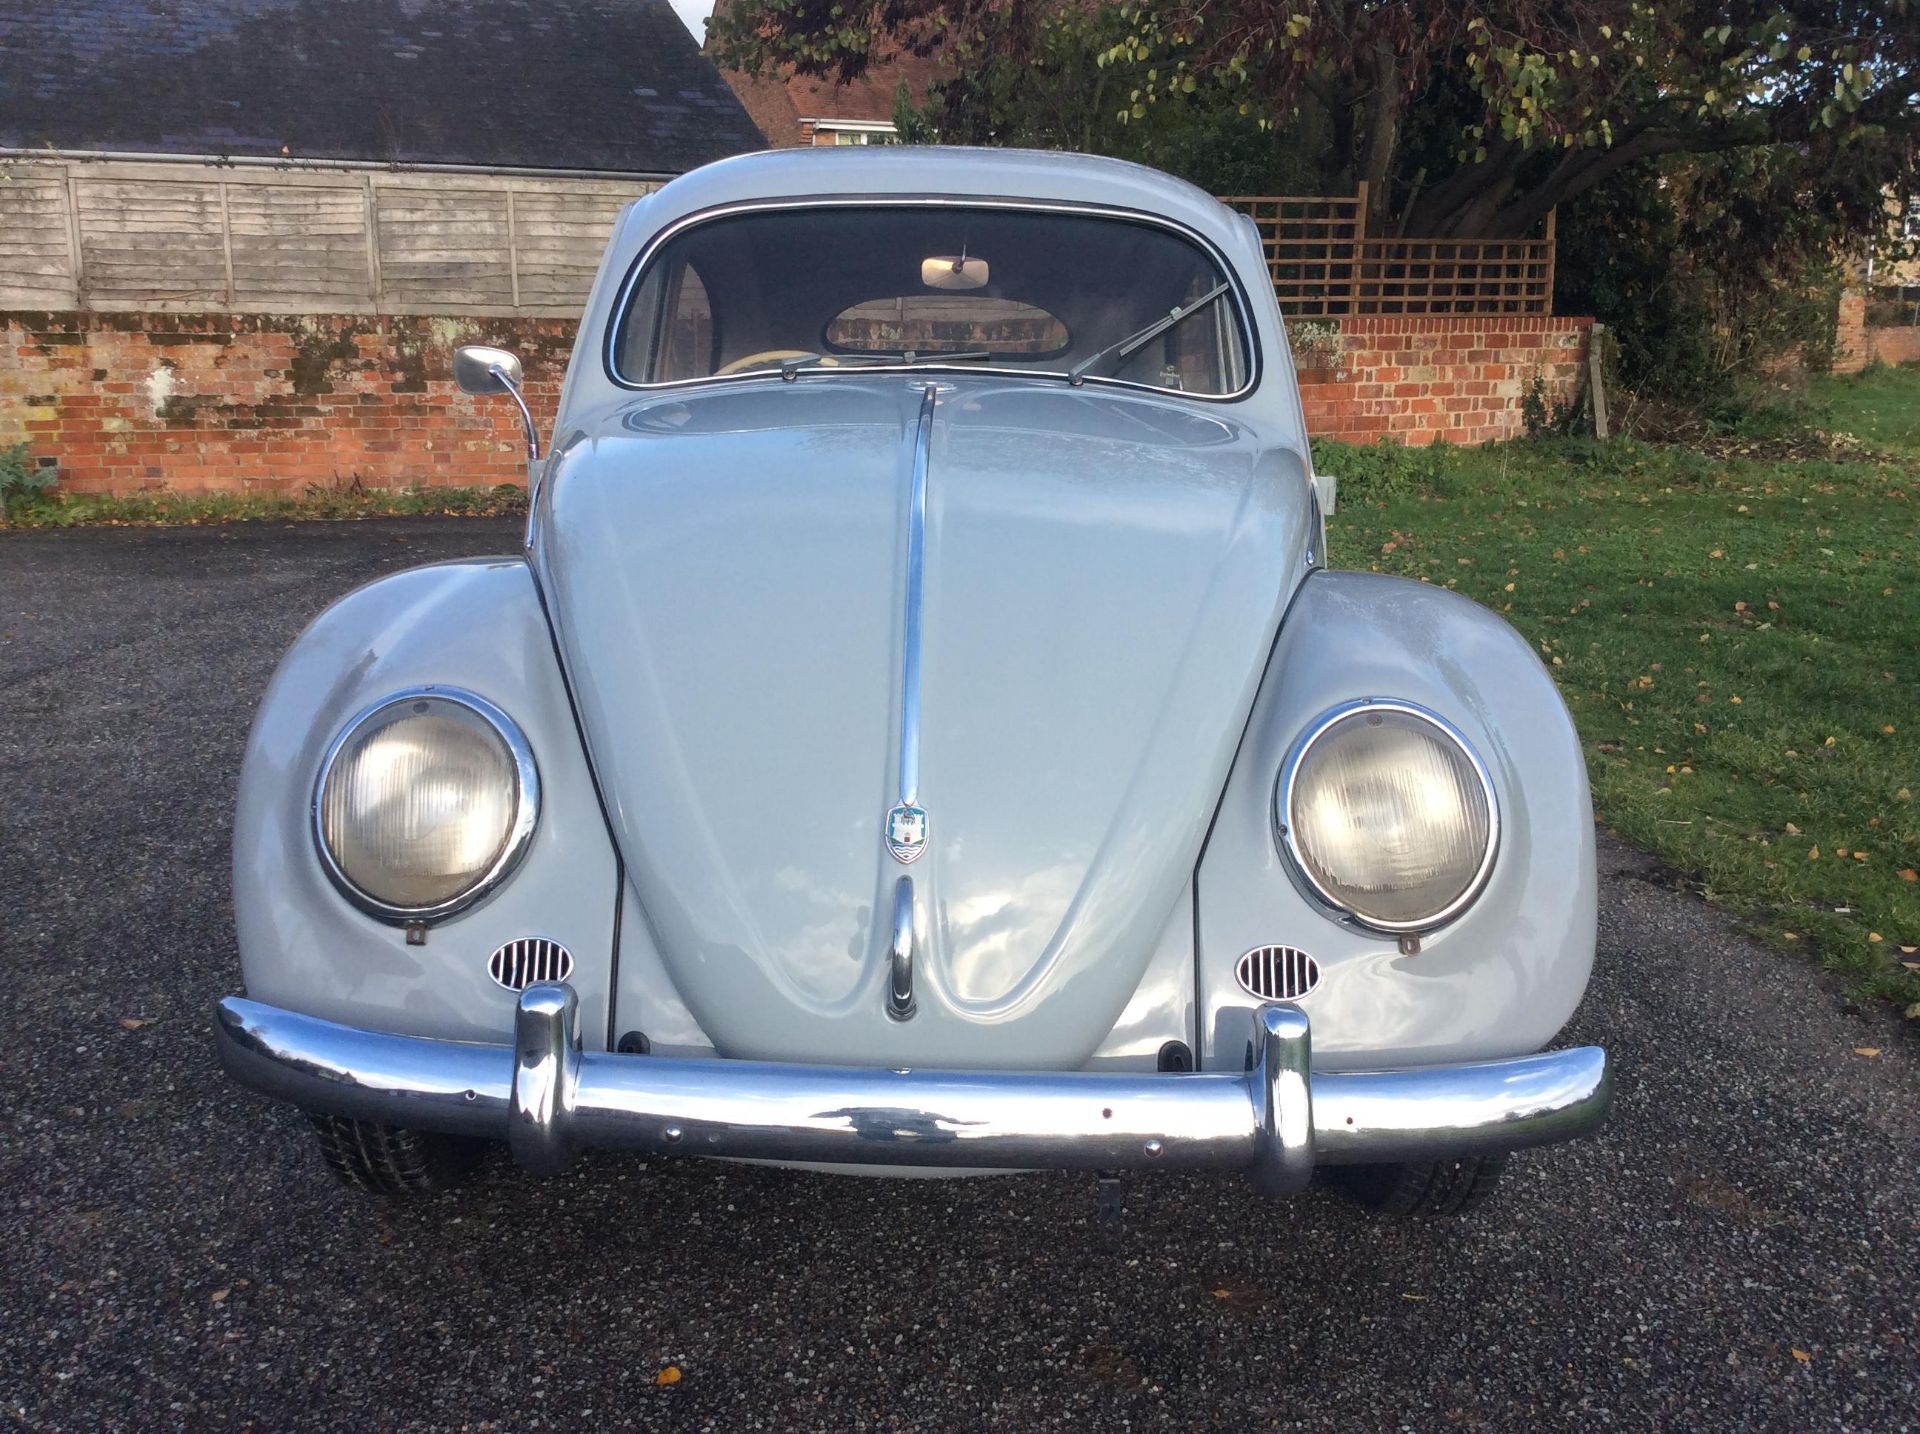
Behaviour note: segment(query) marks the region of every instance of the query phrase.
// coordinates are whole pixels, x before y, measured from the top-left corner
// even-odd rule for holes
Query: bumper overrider
[[[1581,1135],[1601,1122],[1611,1094],[1605,1051],[1589,1046],[1506,1060],[1377,1072],[1311,1072],[1309,1017],[1291,1003],[1266,1004],[1252,1014],[1246,1070],[1184,1074],[925,1070],[822,1066],[582,1052],[575,992],[563,983],[543,983],[521,994],[512,1045],[461,1042],[370,1032],[231,996],[218,1004],[214,1029],[222,1064],[242,1084],[311,1110],[420,1130],[507,1140],[519,1162],[538,1170],[557,1170],[579,1147],[811,1163],[965,1168],[1242,1169],[1268,1194],[1304,1187],[1316,1165],[1435,1159],[1542,1144]]]

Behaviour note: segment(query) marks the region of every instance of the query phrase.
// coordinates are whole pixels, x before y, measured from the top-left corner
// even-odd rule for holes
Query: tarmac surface
[[[209,1005],[239,984],[227,882],[231,804],[248,720],[281,650],[325,602],[402,565],[514,547],[516,525],[467,519],[0,534],[0,1260],[0,1422],[28,1428],[869,1429],[1645,1429],[1888,1430],[1920,1428],[1920,1045],[1889,1011],[1858,1007],[1806,961],[1756,945],[1630,849],[1602,841],[1601,953],[1593,986],[1565,1041],[1608,1045],[1619,1073],[1611,1123],[1589,1141],[1520,1155],[1491,1204],[1457,1221],[1383,1225],[1317,1190],[1288,1203],[1263,1203],[1239,1178],[1137,1178],[1118,1228],[1098,1224],[1092,1178],[1060,1175],[891,1183],[708,1164],[593,1157],[544,1182],[494,1158],[471,1186],[427,1204],[396,1208],[335,1186],[298,1117],[227,1082],[210,1049]]]

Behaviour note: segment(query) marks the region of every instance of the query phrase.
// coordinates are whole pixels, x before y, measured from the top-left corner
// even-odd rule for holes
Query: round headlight
[[[377,916],[410,921],[448,914],[480,896],[506,875],[524,851],[538,815],[538,777],[530,749],[516,726],[500,709],[473,694],[450,688],[426,688],[396,694],[358,715],[337,738],[321,770],[313,804],[318,846],[330,873],[348,897]]]
[[[1498,816],[1487,770],[1459,733],[1436,714],[1409,703],[1371,699],[1333,709],[1316,720],[1290,754],[1276,790],[1276,820],[1286,854],[1323,900],[1370,927],[1395,933],[1430,929],[1458,913],[1478,892],[1493,865]]]

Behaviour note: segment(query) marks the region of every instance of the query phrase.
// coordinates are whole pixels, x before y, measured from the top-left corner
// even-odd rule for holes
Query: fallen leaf
[[[119,1018],[118,1024],[123,1030],[132,1031],[137,1031],[155,1023],[153,1018],[137,1017]]]
[[[1820,849],[1816,846],[1809,850],[1808,857],[1809,860],[1818,860],[1820,856]]]
[[[1904,868],[1899,870],[1897,874],[1901,880],[1911,883],[1920,880],[1920,873],[1913,868]]]
[[[1906,1008],[1904,1014],[1906,1019],[1913,1020],[1920,1020],[1920,1002],[1916,1002]]]
[[[211,1292],[209,1298],[211,1303],[218,1305],[226,1302],[230,1294],[230,1289],[224,1287]]]
[[[677,1366],[669,1365],[657,1373],[654,1381],[657,1386],[672,1386],[682,1381],[682,1372]]]
[[[1721,559],[1724,555],[1723,550],[1716,548],[1710,552],[1709,556],[1713,559]]]
[[[1417,1302],[1424,1302],[1430,1298],[1423,1294],[1407,1292],[1403,1292],[1401,1297],[1404,1301]]]
[[[1882,734],[1892,735],[1896,729],[1894,725],[1890,724],[1883,724],[1879,729]]]
[[[1787,822],[1784,829],[1786,834],[1793,835],[1797,835],[1801,834],[1801,829],[1791,822]]]
[[[1797,1361],[1803,1363],[1812,1363],[1813,1357],[1811,1353],[1803,1349],[1794,1346],[1791,1350],[1792,1357]]]
[[[1876,932],[1869,932],[1868,939],[1870,943],[1881,943],[1884,939],[1880,933]]]
[[[1877,1058],[1881,1053],[1881,1048],[1868,1046],[1855,1047],[1853,1053],[1864,1058]]]

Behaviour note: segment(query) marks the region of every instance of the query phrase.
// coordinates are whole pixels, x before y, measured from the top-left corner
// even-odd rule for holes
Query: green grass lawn
[[[1828,378],[1814,383],[1810,396],[1821,426],[1907,458],[1920,460],[1920,369],[1877,367],[1855,378]]]
[[[1920,806],[1920,430],[1920,369],[1821,384],[1814,421],[1884,450],[1838,462],[1716,458],[1626,441],[1538,440],[1473,449],[1387,450],[1325,445],[1319,463],[1343,482],[1330,542],[1334,564],[1408,575],[1454,588],[1501,612],[1532,640],[1558,681],[1583,738],[1598,814],[1608,827],[1669,863],[1776,940],[1809,950],[1865,990],[1908,1006],[1920,1001]]]

